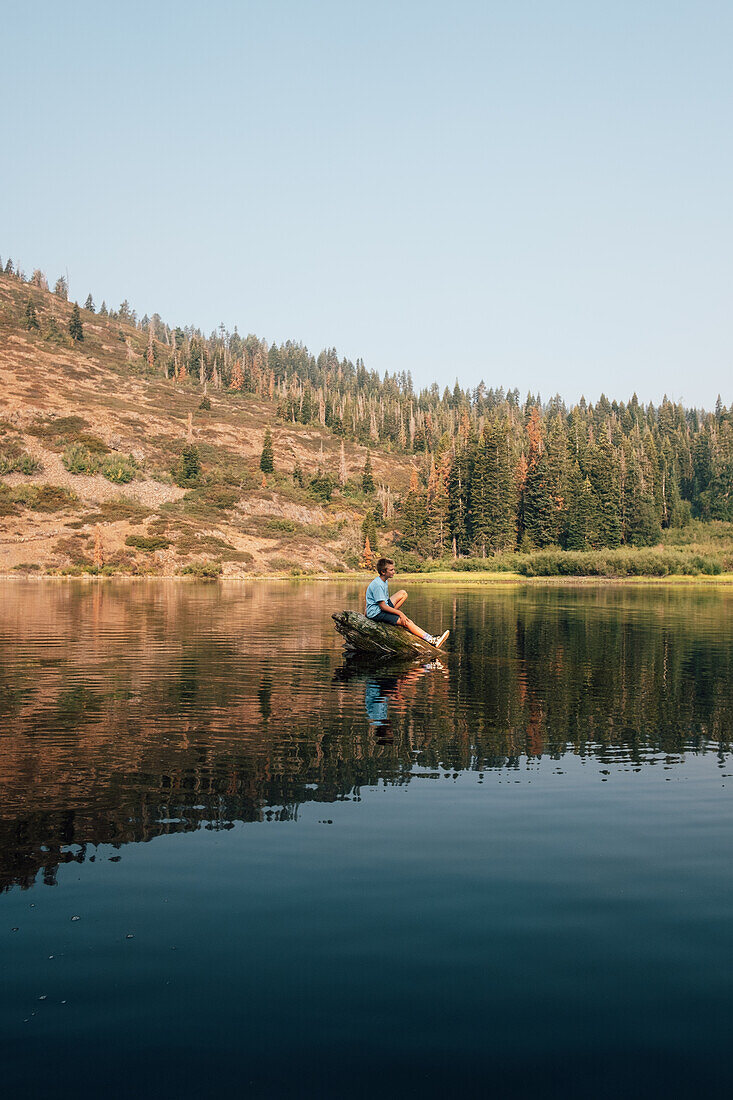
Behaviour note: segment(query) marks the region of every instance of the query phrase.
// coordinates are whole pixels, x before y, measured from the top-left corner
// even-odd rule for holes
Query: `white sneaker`
[[[439,649],[448,637],[450,632],[451,631],[447,630],[439,637],[435,637],[432,644]]]

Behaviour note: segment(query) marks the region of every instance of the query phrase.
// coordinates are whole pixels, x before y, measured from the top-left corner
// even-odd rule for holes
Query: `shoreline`
[[[477,587],[606,587],[635,586],[727,588],[733,586],[733,573],[692,575],[674,574],[663,576],[644,575],[621,577],[586,575],[570,576],[556,575],[529,577],[507,572],[457,572],[401,573],[396,575],[399,579],[413,586],[420,585],[460,588]],[[0,574],[0,582],[13,580],[71,582],[121,581],[139,582],[146,581],[173,581],[185,583],[259,583],[272,581],[293,583],[312,582],[328,583],[339,582],[368,583],[374,574],[363,572],[326,573],[305,573],[298,575],[283,573],[246,574],[203,578],[189,575],[152,573],[146,574],[93,574],[89,573],[67,574],[16,571]]]

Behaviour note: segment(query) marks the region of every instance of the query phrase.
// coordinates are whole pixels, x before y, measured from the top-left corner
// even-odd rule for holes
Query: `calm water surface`
[[[7,1096],[403,1096],[463,1095],[590,1097],[729,1094],[733,996],[733,878],[732,874],[733,598],[722,589],[702,592],[620,588],[465,590],[413,587],[408,608],[428,630],[452,630],[447,653],[425,666],[372,668],[346,662],[329,614],[357,603],[358,586],[347,584],[34,583],[18,580],[0,587],[0,1052]]]

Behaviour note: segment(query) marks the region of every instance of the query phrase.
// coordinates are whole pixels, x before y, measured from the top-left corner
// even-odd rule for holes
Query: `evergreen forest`
[[[394,545],[418,558],[479,557],[551,547],[580,551],[656,545],[665,529],[685,527],[692,520],[733,522],[733,409],[718,398],[714,411],[686,408],[665,398],[658,405],[640,403],[634,394],[626,402],[601,396],[593,405],[583,399],[569,408],[559,395],[544,401],[538,393],[520,396],[519,389],[480,385],[473,389],[428,387],[416,391],[409,371],[382,375],[327,348],[316,355],[299,342],[273,343],[221,327],[207,335],[195,327],[170,326],[158,315],[138,317],[126,300],[116,309],[96,305],[90,293],[82,311],[75,304],[69,331],[74,342],[83,340],[83,318],[96,314],[137,330],[145,337],[141,369],[174,381],[187,380],[204,392],[228,391],[254,395],[270,403],[278,421],[306,427],[314,426],[372,449],[411,456],[411,485],[396,501]],[[39,326],[32,289],[49,289],[44,275],[37,271],[28,279],[8,260],[0,271],[28,283],[27,328]],[[56,282],[54,293],[66,299],[68,292],[64,277]],[[271,439],[262,469],[272,469]],[[380,502],[375,502],[377,524],[384,521]]]

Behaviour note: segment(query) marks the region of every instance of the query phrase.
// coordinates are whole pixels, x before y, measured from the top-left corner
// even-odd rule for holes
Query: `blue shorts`
[[[399,615],[384,611],[380,609],[379,613],[375,616],[372,617],[372,621],[376,621],[389,623],[393,625],[398,625],[400,620]],[[391,606],[393,606],[391,598],[386,601]]]

